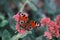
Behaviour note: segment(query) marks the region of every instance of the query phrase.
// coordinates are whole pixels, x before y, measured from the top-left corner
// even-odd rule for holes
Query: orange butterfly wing
[[[23,14],[20,18],[20,20],[24,20],[22,21],[27,22],[28,21],[28,17],[27,17],[24,15]]]
[[[35,21],[31,20],[33,21],[30,21],[30,26],[31,24],[32,28],[36,28],[36,24]]]

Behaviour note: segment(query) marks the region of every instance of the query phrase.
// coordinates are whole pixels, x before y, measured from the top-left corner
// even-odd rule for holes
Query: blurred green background
[[[49,39],[45,39],[47,38],[43,36],[45,30],[47,30],[47,27],[42,28],[44,27],[39,27],[35,29],[31,30],[33,31],[28,31],[23,35],[21,36],[17,31],[16,33],[15,24],[16,23],[14,19],[13,20],[13,15],[14,15],[20,10],[22,6],[25,2],[27,0],[0,0],[0,39],[3,40],[47,40]],[[29,14],[29,18],[30,20],[34,20],[38,22],[40,22],[41,18],[46,17],[50,17],[52,21],[53,20],[54,20],[57,14],[58,16],[60,13],[60,1],[58,0],[29,0],[29,3],[25,5],[24,10],[25,11]],[[55,37],[53,40],[60,40],[60,38],[56,39]]]

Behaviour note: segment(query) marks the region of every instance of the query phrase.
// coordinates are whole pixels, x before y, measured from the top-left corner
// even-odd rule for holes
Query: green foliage
[[[6,30],[4,30],[2,36],[2,40],[9,40],[11,38],[11,34]]]
[[[3,27],[8,24],[8,21],[4,19],[6,18],[1,14],[0,15],[0,27]]]

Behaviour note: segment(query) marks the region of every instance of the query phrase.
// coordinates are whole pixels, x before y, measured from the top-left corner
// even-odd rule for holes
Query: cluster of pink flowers
[[[45,17],[41,19],[41,25],[43,28],[44,25],[48,25],[50,22],[50,18]]]
[[[46,31],[44,32],[44,36],[45,36],[50,39],[52,39],[52,36],[50,32]]]
[[[41,19],[41,26],[47,25],[46,26],[48,27],[48,31],[46,32],[44,32],[44,37],[45,35],[48,39],[52,39],[53,35],[54,36],[58,38],[60,36],[59,32],[60,32],[59,28],[60,30],[60,15],[58,15],[54,21],[50,20],[51,19],[46,17]]]
[[[12,17],[16,20],[16,29],[20,34],[24,34],[25,32],[26,31],[22,28],[20,28],[19,20],[20,21],[21,20],[21,16],[23,16],[18,12],[17,14]],[[23,13],[26,15],[24,16],[28,16],[28,14],[27,13]]]

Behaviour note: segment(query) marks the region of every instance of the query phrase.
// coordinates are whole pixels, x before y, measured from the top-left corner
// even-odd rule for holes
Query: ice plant
[[[52,34],[51,36],[50,32],[46,31],[44,32],[44,36],[50,39],[52,39]]]
[[[48,26],[47,24],[49,32],[53,35],[52,36],[60,37],[59,36],[59,29],[57,27],[56,22],[53,21],[52,20]]]
[[[18,23],[16,23],[16,29],[19,33],[23,35],[25,32],[25,30],[24,29],[20,29],[20,27]]]
[[[20,17],[19,12],[17,14],[12,17],[18,22]]]
[[[59,27],[60,29],[60,15],[58,15],[54,21],[50,20],[50,18],[45,17],[47,18],[42,18],[41,20],[41,24],[42,26],[46,25],[48,28],[48,32],[44,32],[44,36],[47,36],[47,38],[52,39],[53,35],[54,36],[58,38],[60,36],[59,31],[60,33]]]
[[[57,15],[55,21],[57,25],[58,28],[60,28],[60,15]]]
[[[40,22],[41,22],[41,26],[43,26],[47,24],[49,24],[50,20],[50,18],[45,17],[43,18],[42,18]]]
[[[58,29],[60,33],[60,15],[57,15],[55,21],[57,26],[56,26]]]

